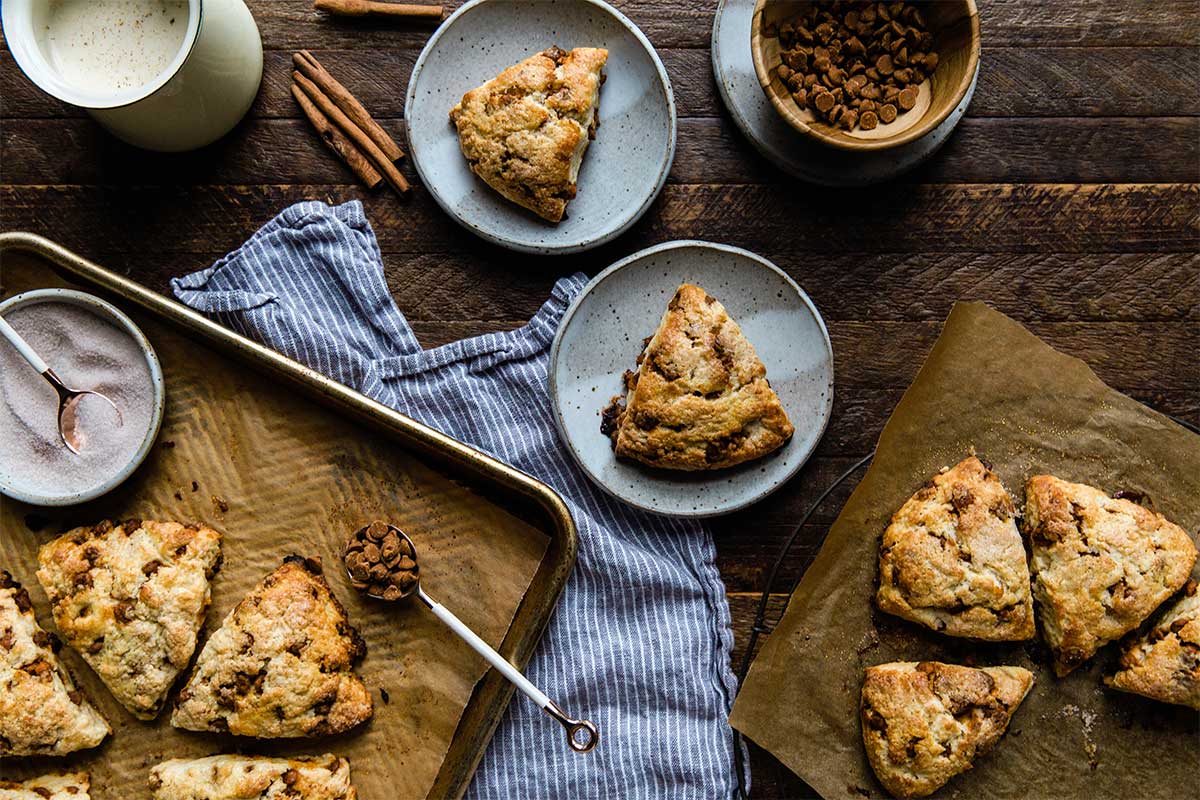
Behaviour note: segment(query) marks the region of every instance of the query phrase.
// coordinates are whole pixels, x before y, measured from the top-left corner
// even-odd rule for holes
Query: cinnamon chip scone
[[[366,646],[322,576],[320,561],[290,555],[279,568],[266,578],[231,611],[200,652],[194,672],[181,694],[171,720],[173,726],[190,730],[222,732],[260,738],[311,737],[345,732],[370,718],[373,710],[371,696],[353,667],[365,654]]]
[[[600,48],[576,48],[569,52],[554,46],[503,71],[496,77],[465,94],[449,115],[456,127],[461,149],[473,172],[504,197],[552,222],[562,221],[567,203],[576,196],[578,174],[584,153],[599,124],[597,107],[608,51]]]
[[[879,556],[880,584],[876,599],[880,609],[951,636],[997,641],[1014,641],[1032,638],[1035,632],[1028,567],[1012,501],[997,476],[974,455],[935,476],[897,511],[883,535]]]
[[[637,363],[638,370],[625,373],[626,399],[615,398],[604,412],[601,432],[611,437],[616,456],[631,458],[656,467],[684,470],[707,470],[723,468],[759,458],[778,449],[791,438],[794,429],[766,376],[766,369],[736,323],[721,304],[697,285],[683,284],[674,294],[655,334],[647,341]]]
[[[350,766],[346,759],[327,754],[320,757],[270,758],[229,755],[220,755],[192,760],[176,759],[166,761],[151,769],[149,782],[154,800],[242,800],[250,798],[263,798],[267,800],[298,798],[305,800],[356,800],[357,794],[350,781]]]
[[[1011,666],[976,668],[933,662],[895,662],[867,668],[862,689],[860,710],[863,739],[869,762],[882,785],[896,798],[922,797],[931,794],[955,776],[973,767],[976,759],[985,754],[1000,740],[1016,710],[1033,685],[1033,675],[1027,669]]]
[[[91,527],[77,528],[40,548],[38,578],[51,601],[54,620],[65,641],[77,650],[108,687],[118,701],[143,721],[157,717],[179,672],[185,668],[193,655],[211,598],[210,583],[220,561],[220,534],[211,528],[178,523],[133,519],[115,523],[105,521]]]
[[[50,755],[58,756],[97,746],[111,731],[106,721],[79,690],[57,657],[58,641],[37,624],[28,592],[6,571],[0,571],[0,720],[0,758],[15,756]]]
[[[1137,637],[1126,645],[1119,663],[1119,670],[1113,675],[1105,678],[1105,683],[1113,688],[1142,695],[1163,702],[1181,705],[1200,710],[1200,592],[1195,581],[1188,581],[1182,597],[1164,613],[1153,628],[1143,636]]]
[[[1032,544],[1033,590],[1046,640],[1055,657],[1055,672],[1062,677],[1093,656],[1100,647],[1137,628],[1162,603],[1187,581],[1198,552],[1188,533],[1158,514],[1130,501],[1114,498],[1091,486],[1071,483],[1046,474],[1028,479],[1023,527]]]
[[[88,772],[74,773],[44,776],[21,782],[0,780],[0,800],[89,800],[90,782]]]

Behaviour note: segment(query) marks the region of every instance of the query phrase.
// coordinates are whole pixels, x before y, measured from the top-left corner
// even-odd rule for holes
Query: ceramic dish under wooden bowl
[[[980,24],[975,0],[944,0],[919,4],[934,38],[939,60],[935,73],[920,85],[917,102],[911,110],[901,114],[891,123],[881,123],[872,130],[856,129],[849,131],[820,119],[810,109],[801,109],[777,71],[782,62],[780,40],[772,32],[813,5],[812,0],[757,0],[751,24],[751,54],[758,80],[773,107],[785,121],[798,131],[826,145],[849,151],[877,151],[912,142],[930,133],[949,117],[966,95],[975,75],[980,53]]]

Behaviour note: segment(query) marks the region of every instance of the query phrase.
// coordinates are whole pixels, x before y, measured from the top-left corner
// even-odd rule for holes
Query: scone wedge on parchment
[[[58,646],[53,636],[41,628],[36,620],[28,592],[6,571],[0,571],[0,688],[0,758],[40,755],[60,756],[98,745],[111,731],[106,721],[77,688],[55,653]]]
[[[77,528],[40,548],[38,576],[50,600],[56,625],[66,642],[80,653],[120,703],[141,720],[157,717],[179,672],[186,668],[194,652],[211,598],[210,582],[219,565],[221,535],[207,526],[134,519]]]
[[[1068,482],[1047,474],[1028,479],[1023,527],[1032,545],[1033,590],[1046,640],[1054,656],[1056,675],[1064,676],[1092,657],[1100,647],[1134,630],[1187,581],[1198,553],[1188,533],[1162,516],[1131,501],[1110,496],[1091,486]]]
[[[197,659],[195,670],[181,694],[171,720],[173,726],[190,730],[220,732],[256,738],[292,738],[336,734],[350,729],[372,717],[372,697],[353,667],[365,655],[366,646],[322,576],[320,561],[290,555],[227,615],[220,628],[211,635]]]
[[[883,536],[880,551],[880,584],[876,601],[880,609],[951,636],[996,641],[1017,641],[1033,638],[1035,629],[1030,588],[1030,574],[1012,500],[996,475],[973,454],[955,466],[936,475],[897,510]]]
[[[1001,739],[1015,711],[1033,686],[1033,675],[1027,669],[1011,666],[976,668],[933,662],[896,662],[866,668],[860,707],[863,742],[871,767],[887,791],[899,798],[925,797],[953,778],[973,767],[976,759],[989,751]]]
[[[21,782],[6,781],[0,778],[0,800],[90,800],[90,780],[87,772],[72,773],[47,775]]]
[[[563,219],[567,203],[576,196],[578,174],[586,149],[599,123],[597,108],[608,50],[597,48],[577,48],[568,52],[554,46],[504,70],[497,76],[465,94],[449,115],[457,130],[460,147],[472,171],[503,196],[555,224]]]
[[[149,780],[153,800],[243,800],[249,798],[301,798],[305,800],[356,800],[357,794],[350,781],[350,766],[346,759],[327,754],[318,757],[272,758],[232,755],[220,755],[192,760],[175,759],[164,762],[152,768]]]
[[[676,291],[655,333],[647,342],[637,362],[637,371],[625,373],[626,396],[623,404],[618,396],[604,413],[601,431],[611,437],[616,456],[631,458],[656,467],[692,471],[724,468],[759,458],[782,447],[795,430],[766,376],[766,369],[751,344],[721,303],[696,285],[684,284]]]
[[[1189,580],[1180,599],[1171,605],[1148,632],[1125,644],[1117,673],[1105,678],[1105,683],[1113,688],[1142,695],[1163,702],[1177,704],[1200,710],[1200,593],[1194,580]]]

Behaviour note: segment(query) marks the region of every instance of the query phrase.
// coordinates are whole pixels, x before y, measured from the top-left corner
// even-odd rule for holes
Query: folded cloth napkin
[[[582,273],[558,281],[547,301],[525,327],[424,350],[387,290],[378,243],[358,201],[336,207],[306,201],[286,209],[239,248],[209,268],[171,281],[176,296],[187,305],[385,404],[514,465],[554,487],[568,504],[579,529],[579,559],[526,674],[570,713],[593,719],[601,732],[599,748],[585,756],[568,751],[559,725],[518,694],[510,705],[467,793],[473,798],[690,798],[731,796],[735,790],[733,739],[727,718],[737,685],[729,666],[732,637],[729,611],[711,537],[701,524],[642,514],[605,495],[582,474],[557,438],[547,391],[548,350],[565,310],[587,283]]]

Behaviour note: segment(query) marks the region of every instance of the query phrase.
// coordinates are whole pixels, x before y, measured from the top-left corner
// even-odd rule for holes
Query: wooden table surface
[[[82,113],[41,94],[21,75],[6,47],[0,54],[0,229],[41,233],[161,291],[170,278],[202,267],[236,246],[281,208],[300,199],[362,200],[380,241],[392,294],[427,346],[521,324],[539,307],[556,277],[580,269],[592,274],[638,248],[673,239],[700,238],[749,248],[782,266],[806,289],[827,321],[835,352],[836,392],[833,420],[815,456],[793,482],[754,508],[714,522],[740,656],[765,575],[794,522],[826,484],[872,446],[897,399],[914,376],[955,299],[984,299],[1058,348],[1085,359],[1107,383],[1164,412],[1200,422],[1200,116],[1200,4],[1145,0],[979,0],[984,44],[979,87],[964,121],[935,160],[897,183],[846,192],[806,186],[779,174],[743,139],[720,102],[712,77],[709,45],[716,0],[620,0],[615,4],[647,33],[671,75],[679,111],[678,152],[666,188],[642,220],[614,243],[580,256],[529,258],[488,245],[463,232],[417,184],[409,200],[362,190],[313,135],[289,94],[291,52],[308,47],[402,141],[404,95],[410,71],[431,29],[422,25],[332,20],[312,11],[308,0],[249,0],[266,48],[262,90],[246,121],[220,142],[195,154],[144,154],[114,140]],[[771,608],[777,616],[851,487],[847,485],[816,515],[787,560]],[[805,785],[760,749],[752,755],[756,797],[807,796]]]

